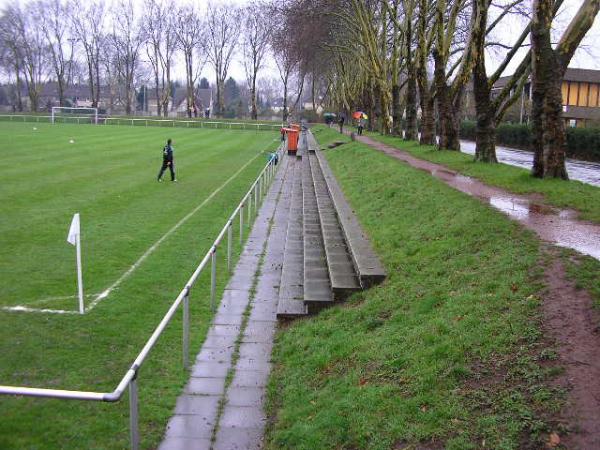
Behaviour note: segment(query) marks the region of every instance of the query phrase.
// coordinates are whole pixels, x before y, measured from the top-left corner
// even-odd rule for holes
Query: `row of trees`
[[[223,91],[232,61],[237,57],[243,66],[251,99],[251,117],[257,118],[257,81],[268,53],[274,54],[286,92],[291,82],[296,79],[297,57],[281,44],[285,29],[276,22],[282,19],[285,9],[268,2],[251,1],[242,8],[223,3],[209,3],[202,8],[200,1],[181,5],[173,0],[144,0],[143,7],[136,9],[132,0],[118,0],[109,7],[101,0],[80,1],[74,0],[34,0],[23,5],[16,0],[6,6],[0,17],[0,66],[16,85],[17,109],[23,110],[21,92],[27,92],[31,109],[38,110],[40,93],[48,79],[57,82],[60,106],[66,105],[65,89],[79,78],[89,85],[90,97],[94,107],[98,107],[101,85],[120,92],[127,115],[135,109],[135,88],[150,80],[158,112],[167,115],[172,92],[175,67],[184,66],[187,109],[190,116],[194,106],[194,88],[204,67],[208,64],[214,72],[216,91],[215,114],[220,117],[225,111]],[[287,102],[283,113],[286,118],[288,109]],[[302,89],[299,94],[294,104],[298,104]]]
[[[569,62],[598,13],[600,0],[585,0],[568,26],[553,44],[551,29],[563,0],[507,0],[496,2],[488,0],[293,0],[286,5],[288,29],[292,29],[295,21],[311,22],[304,29],[312,30],[307,34],[288,34],[297,41],[300,73],[315,67],[325,81],[331,104],[347,113],[359,108],[369,113],[370,126],[378,126],[381,133],[402,135],[411,140],[418,138],[417,105],[421,112],[420,143],[437,144],[441,148],[458,150],[462,100],[467,84],[472,82],[477,118],[476,143],[476,160],[491,163],[497,163],[495,149],[495,129],[510,106],[518,99],[524,85],[532,80],[532,116],[535,158],[533,176],[568,178],[565,168],[566,132],[562,112],[561,82]],[[508,81],[492,95],[492,88],[512,61],[518,66]],[[516,40],[508,44],[497,30],[508,24]],[[493,52],[500,61],[493,72],[486,66],[486,52]],[[328,61],[324,68],[318,61]]]

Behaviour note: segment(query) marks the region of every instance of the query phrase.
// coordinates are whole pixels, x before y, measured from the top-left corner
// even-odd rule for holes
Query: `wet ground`
[[[577,212],[570,210],[561,210],[544,204],[531,196],[513,194],[498,188],[489,186],[475,179],[461,175],[441,165],[418,159],[400,150],[386,145],[367,137],[363,136],[355,138],[366,144],[395,158],[403,161],[414,167],[427,172],[454,188],[469,195],[473,196],[501,211],[511,218],[520,222],[527,228],[536,232],[541,239],[562,247],[570,248],[600,260],[600,225],[583,221],[577,219]]]
[[[570,179],[579,181],[596,186],[600,186],[600,163],[571,159],[567,159],[566,165],[568,174]],[[528,151],[501,146],[497,146],[496,151],[497,157],[499,162],[527,169],[532,168],[533,158],[533,153]],[[475,152],[475,142],[466,140],[460,140],[461,152],[473,155]]]

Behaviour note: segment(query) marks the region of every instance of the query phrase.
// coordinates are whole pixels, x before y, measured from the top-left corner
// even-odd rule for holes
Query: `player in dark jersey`
[[[175,175],[173,149],[172,144],[171,146],[172,140],[168,139],[167,143],[163,149],[163,163],[158,175],[158,181],[162,183],[162,176],[166,169],[169,168],[171,176],[171,181],[177,181]]]

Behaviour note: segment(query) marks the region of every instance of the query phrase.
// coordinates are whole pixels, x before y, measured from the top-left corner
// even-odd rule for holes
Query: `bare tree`
[[[257,120],[256,89],[256,85],[258,73],[262,66],[264,57],[267,53],[270,36],[269,16],[265,6],[253,1],[243,10],[245,15],[242,46],[242,60],[250,93],[251,107],[251,119]]]
[[[39,13],[41,12],[36,8],[24,10],[15,4],[10,6],[5,12],[11,22],[12,22],[18,37],[19,51],[22,58],[22,68],[27,88],[30,101],[30,107],[31,111],[37,111],[40,107],[39,102],[39,98],[43,85],[46,80],[47,71],[46,60],[46,46],[44,37],[40,28],[36,25],[41,19]]]
[[[117,5],[113,6],[113,31],[111,35],[111,43],[115,49],[117,65],[124,89],[125,103],[125,111],[127,115],[131,114],[133,110],[132,106],[135,96],[134,84],[135,74],[139,61],[139,51],[143,41],[141,29],[139,22],[134,15],[133,4],[131,0],[121,0]]]
[[[224,85],[235,49],[238,43],[240,11],[234,7],[225,6],[224,4],[216,5],[211,3],[208,7],[207,14],[207,56],[209,61],[215,70],[217,89],[217,115],[222,115],[224,110],[224,104],[223,91]]]
[[[173,0],[162,2],[158,0],[146,0],[144,5],[145,9],[144,22],[146,30],[146,52],[152,67],[157,107],[157,114],[161,116],[161,111],[168,116],[169,100],[172,96],[171,87],[171,72],[174,56],[177,46],[177,37],[175,30],[173,11],[175,11],[175,6]]]
[[[50,55],[50,60],[54,74],[57,82],[59,102],[60,106],[64,106],[65,102],[65,97],[64,93],[67,81],[67,70],[69,66],[68,51],[67,44],[69,36],[68,22],[64,19],[67,17],[67,9],[65,3],[61,0],[41,0],[35,6],[37,9],[37,15],[41,19],[39,23],[43,32]]]
[[[186,95],[187,111],[188,117],[192,117],[192,111],[195,107],[194,90],[195,84],[200,74],[205,62],[202,44],[204,39],[203,24],[194,7],[190,6],[184,6],[176,12],[176,24],[175,28],[179,47],[183,53],[185,62],[186,74]]]
[[[14,106],[17,111],[23,111],[22,95],[21,94],[23,82],[22,76],[23,64],[23,59],[20,42],[23,38],[19,33],[12,15],[16,13],[12,7],[9,7],[0,19],[0,42],[3,52],[3,63],[9,75],[14,73],[15,79],[15,101]]]
[[[105,21],[105,15],[104,4],[93,1],[89,2],[82,2],[75,0],[71,0],[69,5],[71,24],[73,33],[84,50],[88,76],[88,82],[90,90],[90,95],[93,107],[98,107],[100,95],[100,67],[101,49],[104,41],[103,36]]]

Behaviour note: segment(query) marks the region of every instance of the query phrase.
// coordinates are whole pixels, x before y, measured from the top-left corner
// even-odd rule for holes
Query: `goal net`
[[[97,124],[98,122],[98,108],[73,107],[52,107],[51,116],[51,123],[62,122],[90,123]]]

